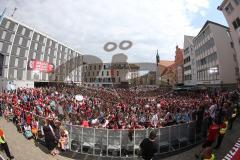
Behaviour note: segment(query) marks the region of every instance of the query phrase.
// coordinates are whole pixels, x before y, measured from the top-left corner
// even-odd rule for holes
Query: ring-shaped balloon
[[[117,47],[117,44],[113,42],[109,42],[104,45],[104,50],[108,52],[114,51]]]
[[[119,45],[119,48],[122,50],[126,50],[132,47],[132,42],[127,40],[122,41]]]

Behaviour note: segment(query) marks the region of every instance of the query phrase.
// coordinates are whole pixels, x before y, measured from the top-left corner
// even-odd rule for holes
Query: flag
[[[157,67],[158,65],[160,61],[160,59],[158,53],[158,49],[157,52],[156,59]]]
[[[6,11],[6,7],[0,16],[0,25],[2,21],[5,13]]]

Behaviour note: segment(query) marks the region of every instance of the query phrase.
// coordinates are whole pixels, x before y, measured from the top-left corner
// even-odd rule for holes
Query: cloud
[[[75,49],[81,50],[86,54],[92,54],[97,56],[106,61],[111,61],[112,56],[116,53],[127,53],[130,62],[155,62],[155,58],[156,50],[159,49],[161,59],[174,59],[175,44],[183,45],[183,34],[194,35],[200,30],[192,26],[193,15],[202,14],[209,6],[209,0],[171,0],[167,1],[161,0],[89,0],[15,0],[0,0],[0,10],[4,7],[8,7],[8,16],[13,8],[17,7],[18,9],[14,16],[18,20],[43,32],[48,34],[63,43]],[[116,50],[114,53],[105,53],[103,49],[104,44],[109,41],[121,42],[123,40],[131,40],[133,43],[133,47],[127,51]]]

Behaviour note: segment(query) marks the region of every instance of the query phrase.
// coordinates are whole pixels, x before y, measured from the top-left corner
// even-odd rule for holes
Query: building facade
[[[240,66],[239,67],[240,57],[240,0],[224,0],[220,6],[217,8],[221,11],[222,11],[226,19],[230,29],[230,34],[232,38],[232,45],[233,45],[236,52],[237,59],[238,65],[238,69]],[[239,82],[239,78],[238,80],[238,84],[240,84]]]
[[[115,85],[116,86],[133,84],[137,84],[138,82],[139,72],[139,68],[137,65],[133,64],[129,64],[125,62],[121,62],[117,63],[108,63],[98,64],[100,63],[88,64],[84,65],[82,69],[83,85],[89,86],[102,87],[111,87]]]
[[[236,84],[239,73],[236,58],[236,53],[231,43],[231,38],[229,34],[229,28],[225,26],[215,23],[216,22],[207,21],[197,36],[193,39],[193,43],[195,52],[195,57],[196,67],[197,79],[196,84],[199,85],[228,85],[232,85]]]
[[[183,52],[184,63],[183,67],[184,73],[184,85],[188,86],[192,86],[196,84],[197,77],[196,76],[196,70],[195,55],[193,41],[194,37],[192,36],[186,36],[185,34],[184,39],[184,54]]]
[[[70,48],[56,40],[45,34],[38,31],[33,28],[19,22],[9,17],[4,17],[0,25],[0,62],[2,62],[0,65],[0,78],[3,81],[18,81],[18,84],[20,81],[39,82],[63,82],[67,80],[75,82],[81,82],[81,74],[82,55],[78,52]]]
[[[170,61],[171,63],[170,65],[165,67],[161,72],[161,77],[162,81],[169,85],[176,86],[174,85],[179,85],[183,84],[183,49],[182,49],[177,46],[176,45],[175,55],[175,59],[174,61]]]

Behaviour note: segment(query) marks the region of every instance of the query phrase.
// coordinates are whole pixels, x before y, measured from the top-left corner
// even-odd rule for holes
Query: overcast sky
[[[184,35],[196,35],[207,19],[226,25],[226,22],[221,12],[217,10],[217,7],[223,0],[0,0],[0,12],[7,6],[7,15],[10,15],[15,7],[17,8],[14,18],[23,23],[51,36],[74,49],[81,51],[85,54],[96,55],[106,62],[111,61],[112,56],[117,53],[125,53],[128,57],[128,62],[155,62],[156,49],[159,50],[160,59],[169,60],[173,60],[176,43],[182,48]],[[110,53],[106,53],[103,49],[104,44],[109,41],[119,43],[123,40],[129,40],[133,42],[132,48],[126,51],[116,50]]]

